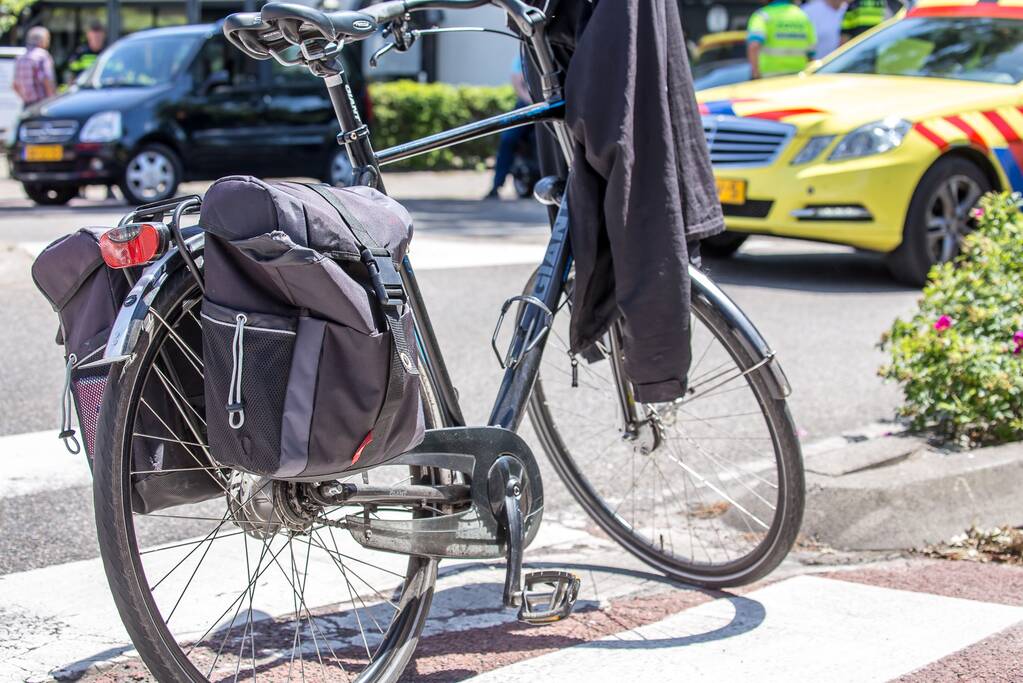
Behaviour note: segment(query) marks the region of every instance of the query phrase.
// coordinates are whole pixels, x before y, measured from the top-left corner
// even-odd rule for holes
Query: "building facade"
[[[77,46],[85,42],[85,32],[90,23],[98,20],[108,27],[109,42],[128,33],[151,28],[189,23],[212,22],[232,12],[256,10],[263,0],[40,0],[24,13],[17,25],[5,38],[6,45],[21,45],[26,30],[37,25],[46,26],[52,33],[51,50],[59,67]],[[375,70],[369,68],[369,58],[382,44],[379,38],[368,41],[362,50],[366,76],[375,79],[411,78],[418,80],[485,85],[507,83],[518,51],[518,43],[513,39],[477,32],[424,38],[407,53],[390,52]],[[679,0],[687,39],[694,42],[707,33],[743,29],[749,16],[761,3],[726,0]],[[470,10],[436,11],[422,19],[424,24],[447,26],[472,26],[499,30],[506,28],[503,13],[495,7],[483,7]],[[360,6],[367,0],[289,0],[335,9]]]

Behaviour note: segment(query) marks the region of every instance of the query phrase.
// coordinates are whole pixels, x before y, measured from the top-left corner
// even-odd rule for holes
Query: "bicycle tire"
[[[101,411],[96,453],[99,466],[95,468],[94,491],[96,521],[101,556],[113,599],[127,631],[141,658],[157,680],[199,683],[210,680],[189,658],[163,619],[149,586],[138,547],[131,503],[130,456],[127,452],[131,437],[128,426],[133,424],[145,371],[154,360],[162,338],[167,336],[162,324],[144,327],[132,358],[110,370],[106,399]],[[342,680],[356,680],[362,683],[388,683],[399,678],[411,659],[430,608],[437,571],[437,561],[426,558],[410,557],[396,603],[403,608],[390,625],[366,668],[356,677],[347,674]],[[201,295],[188,272],[182,269],[169,277],[153,304],[153,309],[164,320],[177,321],[176,312]],[[424,400],[428,424],[441,424],[435,400]],[[253,671],[240,677],[257,681],[255,665]],[[430,392],[429,378],[423,373],[424,388]],[[302,625],[301,612],[297,609],[297,631]],[[245,636],[243,632],[239,669],[245,646]],[[314,618],[306,606],[311,629]],[[253,665],[255,661],[256,644],[253,636]],[[359,612],[353,597],[352,606]]]
[[[763,364],[746,376],[771,432],[779,474],[779,504],[769,531],[753,551],[736,560],[718,565],[687,561],[664,551],[663,538],[659,548],[650,539],[642,538],[596,489],[564,440],[547,397],[542,365],[528,407],[531,423],[543,448],[562,481],[593,522],[616,542],[643,562],[675,580],[710,588],[721,588],[748,584],[765,576],[778,566],[795,543],[800,527],[804,508],[805,488],[801,451],[796,429],[777,379]],[[753,368],[760,359],[754,359],[712,299],[694,293],[692,304],[694,318],[703,322],[742,368]]]

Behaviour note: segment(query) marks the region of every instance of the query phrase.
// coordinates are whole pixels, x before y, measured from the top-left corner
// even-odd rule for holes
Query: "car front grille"
[[[710,152],[712,164],[717,167],[741,166],[745,167],[766,165],[771,163],[784,148],[795,133],[795,126],[769,121],[729,116],[710,115],[703,117],[703,127]]]
[[[73,138],[78,129],[79,123],[73,120],[36,120],[23,123],[21,127],[19,137],[22,142],[32,144],[50,144],[67,142]]]

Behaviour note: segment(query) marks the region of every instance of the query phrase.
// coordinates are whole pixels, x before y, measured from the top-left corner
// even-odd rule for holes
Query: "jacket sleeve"
[[[573,347],[587,347],[619,315],[623,321],[626,371],[634,386],[637,400],[647,402],[669,401],[683,394],[690,361],[689,336],[689,288],[687,243],[721,231],[722,220],[694,94],[675,0],[599,0],[580,40],[566,76],[566,119],[578,147],[569,186],[573,249],[577,257],[576,296],[597,319],[573,327]],[[601,299],[611,289],[611,303]]]

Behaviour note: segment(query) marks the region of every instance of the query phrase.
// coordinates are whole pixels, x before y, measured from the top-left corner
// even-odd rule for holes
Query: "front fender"
[[[699,295],[710,301],[715,309],[723,315],[729,327],[757,365],[764,364],[774,381],[769,383],[772,397],[779,400],[787,398],[791,393],[791,388],[774,352],[756,327],[735,303],[704,273],[695,267],[689,267],[689,273],[694,297]]]
[[[145,268],[141,276],[134,285],[123,303],[112,328],[106,347],[103,358],[87,366],[91,367],[109,365],[127,360],[131,357],[144,321],[148,315],[152,304],[169,275],[186,266],[185,262],[176,246],[172,246],[162,257]],[[200,232],[184,240],[185,244],[192,256],[200,255],[204,245],[204,233]]]

